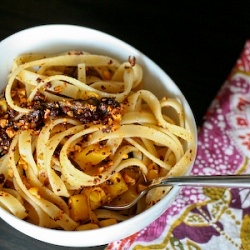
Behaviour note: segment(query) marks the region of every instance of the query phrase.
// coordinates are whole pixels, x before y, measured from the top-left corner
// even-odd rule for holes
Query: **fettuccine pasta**
[[[103,209],[102,205],[111,202],[126,202],[131,200],[146,186],[148,181],[160,177],[185,174],[195,153],[193,142],[194,138],[185,122],[185,114],[181,103],[178,99],[165,97],[160,100],[150,91],[143,89],[143,70],[134,57],[129,57],[127,62],[121,63],[117,60],[107,56],[90,54],[82,51],[71,51],[54,55],[36,54],[19,55],[15,60],[0,102],[0,206],[19,218],[44,227],[68,230],[83,230],[107,226],[127,219],[157,202],[167,193],[168,188],[152,190],[145,199],[138,203],[137,207],[123,212],[116,212]],[[168,114],[175,112],[175,118]]]

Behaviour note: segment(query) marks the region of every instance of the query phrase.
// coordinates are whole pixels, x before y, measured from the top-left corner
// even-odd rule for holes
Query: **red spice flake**
[[[116,179],[116,180],[118,183],[122,181],[121,180],[118,176]]]
[[[42,79],[38,77],[36,80],[37,83],[39,83],[43,80]]]

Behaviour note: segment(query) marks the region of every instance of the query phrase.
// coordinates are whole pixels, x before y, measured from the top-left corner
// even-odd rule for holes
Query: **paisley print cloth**
[[[132,249],[136,250],[151,249],[177,249],[181,250],[192,249],[227,249],[231,250],[242,249],[246,250],[250,248],[250,189],[246,188],[201,188],[188,187],[182,189],[180,193],[171,206],[167,209],[163,215],[146,228],[135,234],[129,237],[119,241],[110,243],[106,249],[109,250],[119,250]],[[198,149],[197,156],[191,175],[242,174],[250,173],[250,164],[249,160],[250,154],[250,39],[246,43],[243,51],[228,78],[222,86],[219,92],[211,104],[205,117],[203,126],[200,128],[198,138]]]

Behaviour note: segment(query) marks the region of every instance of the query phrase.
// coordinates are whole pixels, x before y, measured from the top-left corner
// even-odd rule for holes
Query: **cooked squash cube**
[[[0,109],[2,112],[6,112],[7,110],[7,103],[5,99],[0,99]]]
[[[108,157],[111,153],[111,151],[109,147],[105,146],[101,146],[97,144],[93,145],[91,145],[82,149],[83,150],[76,151],[72,156],[72,158],[78,165],[82,170],[86,171],[90,170],[90,167],[98,164]]]
[[[68,203],[69,203],[70,213],[71,218],[76,221],[83,220],[87,220],[89,217],[89,211],[90,209],[88,203],[87,198],[85,194],[77,194],[70,197]]]
[[[137,187],[138,186],[129,186],[128,190],[121,195],[119,199],[119,203],[123,203],[126,204],[132,201],[138,196]]]
[[[111,200],[122,194],[128,190],[128,187],[124,179],[120,173],[117,173],[113,175],[108,181],[101,185],[106,194],[109,198]]]
[[[159,171],[155,169],[150,169],[152,170],[149,170],[146,176],[148,181],[150,181],[159,177]]]
[[[89,188],[85,188],[84,192],[87,197],[89,200],[90,208],[93,210],[99,207],[103,204],[104,204],[107,199],[107,197],[104,191],[101,187],[91,187]]]
[[[156,165],[152,163],[153,164],[149,164],[148,168],[148,172],[146,176],[148,181],[155,179],[159,177],[159,167]]]

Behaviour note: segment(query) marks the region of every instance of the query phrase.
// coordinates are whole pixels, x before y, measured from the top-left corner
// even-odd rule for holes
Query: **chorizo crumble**
[[[121,108],[120,103],[113,98],[103,98],[99,99],[92,97],[86,100],[67,100],[63,101],[47,102],[45,96],[40,93],[38,93],[34,98],[32,102],[28,104],[24,101],[22,102],[24,107],[25,106],[32,111],[24,115],[21,115],[17,112],[9,107],[8,106],[5,110],[1,104],[0,119],[0,157],[7,153],[12,140],[12,139],[19,130],[24,130],[31,129],[38,133],[45,124],[47,119],[51,119],[59,117],[72,118],[77,120],[84,124],[91,123],[98,124],[102,124],[107,127],[106,132],[110,132],[110,127],[114,121],[120,119]],[[5,101],[3,97],[0,102]]]

